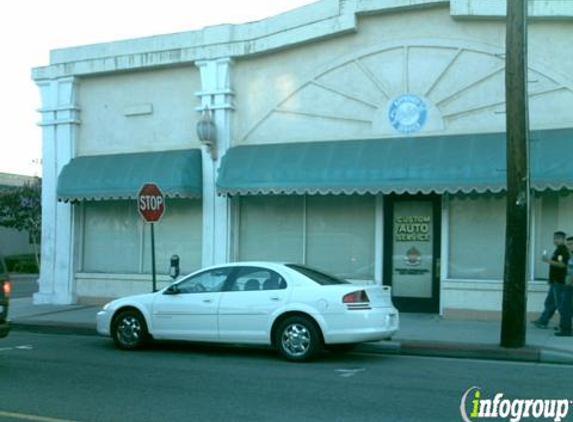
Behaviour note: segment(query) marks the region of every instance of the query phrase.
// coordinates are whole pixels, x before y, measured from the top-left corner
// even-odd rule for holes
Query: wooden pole
[[[501,347],[517,348],[525,346],[527,289],[527,256],[529,235],[529,143],[527,76],[527,0],[507,0],[506,40],[506,119],[507,141],[507,212],[504,281],[502,310]]]

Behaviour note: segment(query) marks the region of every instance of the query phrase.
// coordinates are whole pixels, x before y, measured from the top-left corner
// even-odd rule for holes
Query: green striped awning
[[[202,191],[202,170],[201,151],[197,149],[185,150],[123,154],[88,156],[83,156],[72,159],[68,164],[64,166],[58,178],[57,195],[59,201],[70,202],[90,200],[101,200],[134,199],[144,183],[156,183],[160,188],[166,197],[195,198],[201,197]]]
[[[228,195],[277,194],[314,194],[415,193],[500,192],[506,189],[506,135],[502,133],[380,139],[239,146],[229,149],[223,158],[217,181],[218,193]],[[573,128],[530,132],[530,155],[531,187],[536,190],[573,189],[573,168],[570,163],[569,152],[573,146]]]

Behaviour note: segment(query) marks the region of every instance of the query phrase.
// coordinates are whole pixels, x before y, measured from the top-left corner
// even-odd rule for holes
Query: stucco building
[[[149,229],[138,214],[134,198],[143,182],[156,181],[167,195],[166,214],[156,228],[159,281],[165,284],[171,254],[180,254],[183,273],[214,263],[237,260],[274,260],[304,262],[358,282],[391,284],[400,310],[453,314],[462,312],[494,316],[501,309],[505,218],[505,3],[486,0],[323,0],[296,10],[254,23],[209,27],[196,31],[51,51],[50,65],[33,69],[33,76],[42,94],[44,213],[42,268],[37,303],[67,303],[96,300],[150,290]],[[573,137],[573,55],[567,53],[573,43],[573,4],[557,1],[530,1],[529,50],[529,93],[532,202],[529,311],[539,311],[546,289],[547,266],[539,259],[542,250],[552,248],[552,232],[557,229],[573,232],[573,174],[567,156]],[[206,109],[216,126],[216,145],[212,150],[200,144],[195,128]]]

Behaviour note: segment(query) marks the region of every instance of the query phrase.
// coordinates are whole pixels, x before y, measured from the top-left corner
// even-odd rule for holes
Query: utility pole
[[[507,0],[506,41],[506,119],[507,145],[507,211],[504,279],[501,334],[501,347],[517,348],[525,346],[527,289],[527,256],[529,237],[529,135],[527,79],[527,0]]]

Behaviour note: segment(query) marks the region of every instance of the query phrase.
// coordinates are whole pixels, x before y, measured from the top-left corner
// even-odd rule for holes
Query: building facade
[[[170,256],[180,255],[182,273],[225,261],[246,260],[296,261],[319,267],[358,283],[390,284],[400,310],[446,314],[497,315],[501,308],[505,232],[505,3],[482,0],[324,0],[253,24],[211,26],[204,30],[52,51],[49,66],[35,68],[32,74],[42,94],[43,160],[43,237],[40,288],[35,303],[67,303],[96,301],[151,289],[149,228],[138,215],[135,197],[143,182],[155,181],[166,193],[166,213],[155,229],[159,283],[167,283]],[[566,161],[569,142],[573,142],[573,56],[565,53],[573,42],[573,7],[566,1],[530,1],[529,90],[532,207],[528,311],[541,310],[548,268],[539,258],[543,250],[552,248],[552,232],[558,229],[573,233],[573,172]],[[204,115],[210,116],[215,126],[216,145],[201,145],[195,128]]]

